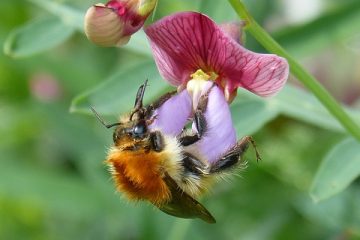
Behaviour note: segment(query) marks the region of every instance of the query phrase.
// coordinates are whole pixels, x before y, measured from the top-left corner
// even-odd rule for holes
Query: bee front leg
[[[251,136],[245,136],[237,142],[237,144],[222,157],[217,161],[213,164],[211,165],[210,169],[210,173],[215,173],[230,169],[231,168],[235,166],[239,161],[248,148],[250,144],[252,145],[255,151],[256,155],[257,161],[261,159],[256,147],[255,142]]]
[[[195,134],[191,135],[187,135],[180,137],[179,141],[182,146],[188,146],[195,143],[200,140],[202,136],[205,132],[206,128],[206,120],[202,111],[197,110],[195,113],[194,117],[194,121],[196,128],[199,131]]]
[[[150,144],[152,149],[157,152],[161,152],[164,148],[164,142],[163,137],[160,131],[155,131],[150,133]]]
[[[193,135],[188,135],[180,137],[179,141],[182,146],[187,146],[193,144],[198,141],[199,141],[206,131],[207,127],[207,124],[205,116],[205,112],[207,107],[209,96],[211,90],[214,85],[212,85],[205,94],[200,97],[197,108],[196,109],[194,115],[194,123],[197,130],[197,133]]]

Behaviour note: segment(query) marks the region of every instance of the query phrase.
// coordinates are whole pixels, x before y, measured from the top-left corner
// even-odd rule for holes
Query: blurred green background
[[[217,220],[217,224],[209,225],[199,220],[176,219],[163,213],[146,203],[133,204],[128,202],[117,193],[103,163],[107,149],[111,144],[112,132],[102,127],[89,112],[89,105],[93,105],[107,120],[112,121],[132,107],[136,91],[140,83],[149,77],[150,85],[146,97],[147,103],[170,88],[159,76],[143,33],[136,34],[124,49],[97,47],[89,42],[82,32],[82,17],[88,7],[97,2],[86,0],[59,1],[41,0],[2,0],[0,10],[0,42],[4,49],[0,54],[0,239],[360,239],[360,186],[358,178],[360,171],[360,147],[309,92],[304,91],[296,80],[291,78],[287,87],[275,98],[264,100],[243,91],[232,105],[233,118],[239,137],[251,133],[255,138],[263,160],[257,163],[251,149],[247,154],[249,167],[231,181],[218,183],[212,192],[201,200]],[[245,2],[253,16],[296,58],[315,75],[336,98],[342,102],[356,122],[360,123],[360,1],[310,0],[306,1],[294,0],[249,0]],[[227,1],[205,0],[160,0],[155,14],[148,19],[149,23],[173,12],[184,10],[197,10],[205,13],[218,22],[238,19]],[[245,45],[253,51],[266,52],[247,33]]]

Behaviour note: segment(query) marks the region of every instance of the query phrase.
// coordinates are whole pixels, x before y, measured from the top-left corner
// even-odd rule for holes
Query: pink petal
[[[236,144],[236,132],[234,128],[229,107],[220,88],[215,85],[211,90],[209,97],[208,102],[205,113],[206,125],[206,130],[204,136],[197,142],[189,147],[190,149],[194,149],[203,157],[210,163],[214,163],[230,149]],[[209,81],[206,86],[202,89],[202,96],[210,88],[213,83]],[[196,128],[193,123],[193,128],[196,132]],[[197,106],[197,101],[195,101]],[[185,147],[185,151],[187,150]]]
[[[289,73],[289,67],[287,62],[285,59],[272,54],[257,54],[243,48],[241,51],[239,48],[233,50],[233,55],[228,58],[223,70],[226,81],[225,87],[230,93],[238,87],[242,87],[260,96],[266,97],[275,95],[279,91],[280,91],[285,84]]]
[[[243,41],[242,40],[243,36],[243,32],[242,30],[245,25],[245,21],[241,21],[239,22],[229,22],[220,24],[219,26],[222,30],[222,31],[226,33],[238,43],[242,45],[243,45]]]
[[[156,117],[155,121],[148,127],[153,130],[157,129],[163,131],[161,132],[165,134],[174,136],[178,136],[182,131],[189,118],[191,117],[192,109],[192,104],[191,99],[187,91],[183,89],[183,91],[173,96],[169,99],[157,109],[154,112],[153,116],[157,116]]]
[[[116,12],[118,16],[121,20],[123,25],[124,25],[123,30],[123,35],[126,36],[131,35],[139,30],[143,25],[147,17],[147,14],[146,16],[142,16],[137,13],[135,8],[134,10],[131,5],[132,5],[131,1],[117,0],[111,0],[105,5],[109,8]]]
[[[288,65],[286,60],[275,55],[267,54],[257,54],[245,49],[226,33],[209,18],[199,13],[191,12],[182,12],[164,18],[145,29],[151,44],[156,63],[162,76],[172,84],[177,86],[187,82],[190,78],[190,74],[194,73],[197,69],[201,69],[206,72],[216,72],[219,76],[219,84],[230,92],[234,91],[239,86],[243,87],[261,96],[269,96],[274,94],[280,90],[286,82],[288,75]]]

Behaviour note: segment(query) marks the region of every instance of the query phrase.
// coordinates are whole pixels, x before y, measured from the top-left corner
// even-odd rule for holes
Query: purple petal
[[[213,163],[220,159],[224,154],[236,144],[236,132],[233,126],[231,117],[231,113],[228,105],[220,88],[215,85],[211,90],[209,95],[208,102],[205,113],[206,125],[206,132],[204,136],[197,142],[191,148],[197,149],[200,153],[209,163]],[[207,82],[207,85],[203,89],[202,93],[204,94],[212,85],[212,82]],[[195,127],[193,124],[193,130]]]
[[[214,72],[219,75],[218,82],[225,90],[231,93],[238,87],[243,87],[261,96],[268,96],[273,95],[281,89],[287,80],[289,68],[286,60],[275,55],[268,54],[257,54],[245,49],[226,33],[209,18],[199,13],[191,12],[182,12],[164,18],[145,29],[146,34],[147,34],[152,48],[156,63],[162,76],[172,84],[177,86],[187,82],[196,70],[201,69],[205,72]]]
[[[148,127],[153,130],[158,129],[163,133],[168,135],[177,136],[181,133],[183,128],[190,117],[192,112],[192,102],[190,96],[186,90],[185,90],[173,96],[164,103],[154,112],[153,116],[157,116],[153,123]]]

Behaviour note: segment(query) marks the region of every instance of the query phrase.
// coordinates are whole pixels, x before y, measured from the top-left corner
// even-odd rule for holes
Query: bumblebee
[[[113,134],[114,145],[109,151],[106,162],[109,168],[118,191],[124,193],[128,199],[137,201],[142,200],[148,201],[167,214],[182,218],[199,218],[209,223],[216,223],[215,219],[207,209],[195,199],[207,190],[216,179],[221,178],[232,169],[244,162],[241,157],[250,144],[255,145],[251,137],[244,137],[220,157],[217,161],[209,162],[198,154],[196,144],[208,133],[207,122],[205,114],[211,88],[204,94],[200,96],[196,109],[191,120],[196,131],[185,130],[176,136],[164,133],[159,129],[154,129],[150,127],[158,117],[155,112],[171,99],[177,92],[171,92],[164,95],[150,105],[143,106],[143,99],[147,83],[147,81],[139,87],[136,97],[134,107],[131,113],[121,118],[119,122],[112,124],[106,124],[92,107],[91,109],[106,128],[116,127]]]

